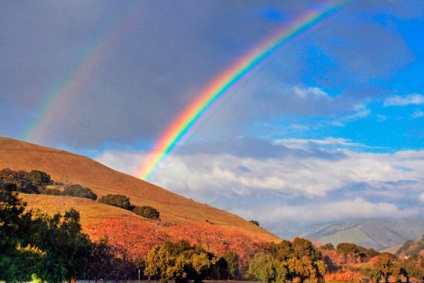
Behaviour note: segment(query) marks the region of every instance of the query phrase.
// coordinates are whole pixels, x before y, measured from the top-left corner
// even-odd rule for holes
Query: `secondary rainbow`
[[[164,161],[166,157],[176,150],[178,144],[188,137],[213,108],[219,104],[231,93],[230,89],[236,86],[244,77],[255,69],[280,47],[286,43],[327,18],[337,10],[351,1],[339,1],[336,3],[328,6],[320,10],[308,12],[296,21],[285,27],[260,45],[260,47],[250,52],[240,59],[205,88],[197,97],[178,117],[167,129],[161,137],[153,150],[148,153],[147,157],[139,168],[136,174],[140,179],[150,180],[160,164]]]
[[[32,122],[21,132],[21,139],[39,143],[47,139],[53,134],[50,126],[56,122],[62,115],[63,109],[69,107],[77,97],[83,95],[84,89],[97,71],[97,67],[108,55],[111,49],[119,42],[122,31],[130,27],[134,17],[136,17],[137,13],[140,9],[135,2],[126,4],[118,13],[102,26],[100,26],[98,36],[94,37],[92,41],[87,44],[73,63],[68,69],[61,80],[57,82],[45,96],[44,100],[40,102],[39,107]]]

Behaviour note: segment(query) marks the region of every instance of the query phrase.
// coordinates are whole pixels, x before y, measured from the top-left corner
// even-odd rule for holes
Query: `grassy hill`
[[[92,190],[100,197],[107,194],[122,194],[129,197],[133,205],[143,206],[147,205],[156,208],[160,213],[161,220],[160,227],[170,237],[178,226],[180,230],[189,231],[202,227],[212,234],[221,235],[223,241],[232,242],[235,235],[239,235],[253,242],[260,242],[279,241],[278,237],[259,227],[237,216],[210,206],[196,202],[134,177],[118,172],[88,158],[68,152],[49,148],[7,138],[0,138],[0,169],[9,168],[14,171],[21,170],[27,171],[38,170],[48,173],[54,181],[61,182],[65,184],[79,184]],[[91,200],[61,196],[37,195],[21,195],[30,208],[38,208],[48,213],[62,212],[66,209],[72,207],[80,211],[83,227],[93,237],[99,236],[109,221],[116,220],[114,225],[127,222],[138,228],[158,226],[159,224],[122,209],[95,202]],[[140,236],[135,234],[131,242],[140,242]],[[187,235],[188,238],[194,235]]]

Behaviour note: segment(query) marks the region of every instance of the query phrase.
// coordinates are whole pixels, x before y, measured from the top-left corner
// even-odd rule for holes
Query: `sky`
[[[211,105],[182,138],[173,140],[173,149],[159,161],[148,181],[189,198],[232,212],[248,220],[257,220],[261,226],[284,238],[314,225],[366,220],[424,218],[424,42],[424,3],[420,1],[238,1],[194,1],[40,0],[36,1],[0,1],[0,135],[69,151],[87,156],[119,171],[141,178],[140,169],[146,164],[168,129],[210,85],[252,52],[267,53],[222,94],[222,100]],[[269,40],[282,32],[301,28],[292,35],[270,49]],[[322,15],[309,25],[302,25],[302,19],[309,14]]]

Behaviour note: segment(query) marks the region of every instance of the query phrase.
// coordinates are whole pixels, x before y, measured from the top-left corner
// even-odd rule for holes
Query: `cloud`
[[[274,143],[283,145],[291,149],[305,149],[313,147],[321,147],[337,149],[348,148],[365,148],[366,146],[362,144],[351,142],[349,139],[328,137],[323,139],[296,139],[292,138],[288,139],[275,140]]]
[[[277,143],[294,144],[296,149],[285,148],[286,154],[279,156],[262,158],[219,153],[211,154],[189,154],[169,156],[156,173],[152,180],[156,184],[181,195],[236,213],[247,219],[253,218],[266,223],[270,229],[276,231],[288,223],[295,225],[300,223],[311,224],[322,221],[327,221],[418,216],[424,212],[421,208],[423,198],[421,189],[424,183],[424,151],[404,151],[393,154],[357,152],[344,148],[342,156],[337,158],[324,158],[315,151],[304,150],[308,147],[308,140],[277,141]],[[98,156],[97,160],[109,166],[129,170],[136,168],[144,156],[140,154],[117,152],[108,152]],[[328,144],[348,147],[356,145],[345,139],[328,138],[321,140],[310,140],[329,155],[337,155],[340,151],[325,148]]]
[[[321,89],[317,87],[302,88],[298,87],[293,87],[293,90],[296,95],[304,99],[305,98],[323,98],[323,97],[327,98],[329,97],[327,93]]]
[[[416,216],[419,212],[419,208],[410,208],[402,209],[397,207],[393,204],[385,202],[370,202],[360,197],[350,200],[346,200],[334,201],[316,204],[312,202],[304,205],[273,205],[266,207],[262,207],[256,208],[254,213],[250,210],[242,209],[236,209],[232,212],[248,219],[256,219],[268,226],[273,226],[279,223],[284,223],[308,225],[320,223],[329,223],[333,222],[378,219],[401,219]]]
[[[420,110],[418,110],[414,112],[411,116],[411,118],[415,119],[419,118],[424,117],[424,112]]]
[[[371,113],[372,112],[368,109],[362,109],[353,114],[345,116],[340,119],[341,121],[350,122],[358,120],[366,117],[370,115]]]
[[[420,105],[424,104],[424,96],[420,94],[414,93],[415,94],[411,94],[404,96],[393,96],[389,97],[384,101],[383,105],[386,106],[399,106],[416,105]]]

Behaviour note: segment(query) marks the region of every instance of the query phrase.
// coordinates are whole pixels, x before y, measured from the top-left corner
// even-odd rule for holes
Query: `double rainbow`
[[[136,176],[142,179],[150,180],[160,164],[176,149],[178,144],[189,136],[211,109],[221,103],[224,99],[230,95],[230,91],[238,82],[262,63],[283,45],[324,20],[351,1],[339,1],[320,10],[308,12],[293,23],[287,26],[267,40],[258,48],[245,55],[208,85],[197,97],[178,117],[163,134],[153,150],[149,152],[144,162],[137,171]]]

